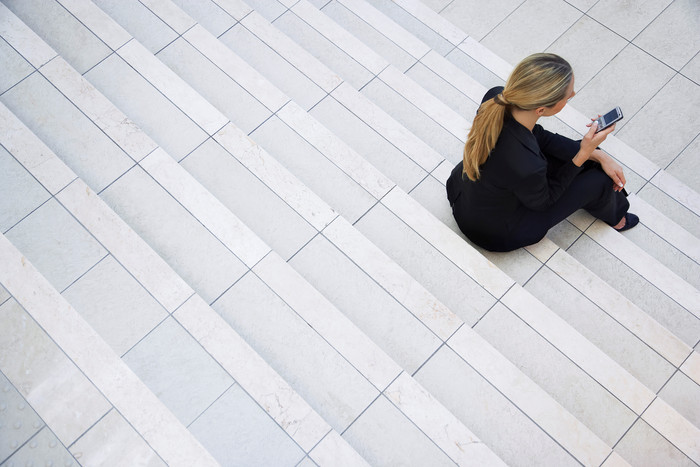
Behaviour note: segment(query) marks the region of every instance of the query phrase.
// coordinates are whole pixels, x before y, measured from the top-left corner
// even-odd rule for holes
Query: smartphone
[[[596,132],[602,131],[623,118],[623,115],[620,107],[615,107],[615,108],[597,119],[598,124],[598,128]]]

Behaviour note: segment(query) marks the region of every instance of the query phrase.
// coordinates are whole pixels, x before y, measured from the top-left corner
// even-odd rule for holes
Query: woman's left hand
[[[622,190],[626,182],[623,170],[620,164],[607,154],[600,150],[595,150],[594,153],[595,157],[593,158],[597,159],[605,173],[611,178],[614,184],[614,190],[618,192]]]

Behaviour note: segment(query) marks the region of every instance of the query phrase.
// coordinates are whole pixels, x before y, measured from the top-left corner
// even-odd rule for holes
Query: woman
[[[508,251],[539,242],[549,229],[577,210],[582,208],[620,231],[634,227],[639,221],[638,217],[627,212],[629,206],[624,189],[625,180],[622,168],[608,155],[597,148],[614,129],[614,125],[596,134],[597,122],[589,124],[590,129],[580,142],[544,130],[537,122],[540,117],[551,116],[559,112],[574,95],[574,78],[571,66],[562,58],[553,54],[535,54],[526,58],[515,67],[505,86],[491,89],[485,96],[475,118],[464,149],[463,161],[454,168],[447,182],[447,196],[460,229],[475,244],[492,251]]]

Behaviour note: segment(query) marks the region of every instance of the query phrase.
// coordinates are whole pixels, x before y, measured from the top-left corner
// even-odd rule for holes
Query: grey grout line
[[[248,275],[248,274],[253,273],[252,268],[248,268],[245,272],[230,285],[223,290],[219,295],[210,302],[207,302],[207,300],[204,300],[208,306],[213,307],[216,302],[220,299],[239,283],[242,279]],[[263,258],[267,257],[271,252],[268,252]]]
[[[506,305],[498,301],[504,307],[512,314],[529,328],[557,353],[567,360],[580,371],[583,376],[588,378],[610,395],[623,406],[632,412],[636,414],[635,410],[628,405],[623,401],[605,385],[579,365],[576,361],[572,360],[569,356],[559,349],[556,345],[551,342],[536,329],[514,312]],[[543,389],[552,399],[556,400],[550,393]],[[540,385],[536,382],[534,383],[539,386]],[[642,384],[645,388],[647,386]]]
[[[420,364],[414,372],[410,374],[411,378],[415,378],[415,377],[423,368],[442,348],[446,347],[446,343],[449,338],[445,341],[441,340],[441,344],[432,352],[424,362]],[[462,327],[467,324],[464,323],[458,327],[450,337],[460,330]]]
[[[104,42],[100,36],[91,31],[91,29],[70,11],[67,7],[66,8],[60,0],[55,0],[55,3],[59,5],[69,15],[82,26],[88,31],[96,38],[109,50],[113,50],[108,44]]]
[[[699,138],[700,138],[700,132],[698,132],[698,134],[689,141],[687,145],[682,148],[678,153],[666,166],[662,168],[662,170],[667,171],[673,163],[675,163],[686,150]],[[681,75],[682,76],[679,72],[677,75]]]
[[[593,242],[606,252],[622,263],[624,266],[632,271],[640,277],[650,286],[654,288],[667,297],[674,303],[678,305],[681,309],[685,311],[692,316],[695,316],[672,297],[671,297],[664,291],[644,277],[643,275],[632,268],[631,266],[627,265],[623,259],[619,258],[612,252],[599,243],[592,237],[587,234],[588,229],[584,233],[589,240]],[[624,293],[620,292],[623,296],[627,296]],[[667,267],[669,270],[671,269]]]
[[[677,367],[665,357],[652,347],[645,341],[639,337],[625,325],[621,323],[613,316],[608,313],[589,298],[563,277],[550,268],[545,263],[545,267],[573,289],[599,310],[606,315],[646,347],[652,351],[670,365],[675,368],[679,369],[682,364]],[[617,292],[623,296],[620,292]],[[641,307],[639,307],[641,311]]]
[[[144,168],[139,164],[137,164],[152,181],[159,187],[188,214],[228,251],[232,254],[234,258],[240,262],[244,267],[248,268],[244,261],[222,240],[200,219],[175,196],[171,193],[156,179]]]
[[[250,273],[252,274],[272,292],[296,317],[309,326],[323,342],[324,342],[343,360],[373,388],[380,392],[383,390],[377,387],[365,374],[356,367],[354,363],[349,360],[347,356],[342,353],[323,335],[315,328],[291,305],[282,297],[278,294],[276,290],[266,283],[263,278],[259,276],[256,272],[251,270]]]
[[[568,450],[551,434],[546,430],[518,405],[505,394],[480,372],[468,362],[455,350],[451,347],[449,343],[446,343],[446,347],[450,349],[455,355],[475,373],[481,378],[508,402],[513,407],[525,417],[546,436],[549,438],[575,461],[580,464],[580,461]],[[542,391],[549,395],[546,391]]]
[[[441,452],[456,465],[458,464],[440,445],[413,420],[406,415],[385,393],[386,389],[387,389],[401,376],[401,372],[389,385],[382,393],[381,396],[398,411],[400,415],[404,417],[411,425],[427,438],[427,440],[431,443]],[[461,421],[459,422],[466,426]],[[403,374],[405,371],[402,371]]]
[[[341,47],[333,42],[310,24],[303,18],[299,16],[290,8],[288,11],[306,25],[312,30],[324,39],[335,48],[340,51],[354,63],[360,66],[364,70],[371,76],[376,76],[372,71],[366,68],[363,64],[356,60],[353,56],[348,53]],[[341,84],[346,81],[342,76],[338,76],[341,78]],[[344,29],[342,25],[338,25],[339,28]],[[290,37],[290,40],[296,43],[296,41]],[[325,14],[321,9],[318,10]],[[314,56],[319,62],[321,61]],[[339,84],[336,88],[341,85]],[[277,28],[281,31],[283,30]],[[331,21],[333,21],[331,17]]]
[[[110,252],[100,244],[100,245],[107,253],[98,260],[98,261],[81,274],[73,281],[62,290],[57,290],[61,295],[78,282],[95,268],[107,258],[112,256]],[[92,236],[92,233],[89,232],[86,227],[81,224],[79,224],[86,232]],[[61,206],[67,213],[73,217],[71,212],[61,205]]]
[[[21,309],[27,316],[44,334],[49,341],[55,346],[56,350],[72,364],[76,369],[78,373],[88,381],[93,388],[111,407],[106,413],[113,409],[117,411],[127,423],[146,443],[158,456],[158,457],[162,459],[158,453],[143,436],[142,433],[133,426],[130,420],[123,416],[107,396],[93,381],[83,370],[64,350],[47,331],[16,298],[12,294],[12,297]],[[45,423],[45,426],[53,432],[49,426]],[[117,357],[121,362],[121,357],[117,356]],[[58,441],[63,445],[59,438]]]
[[[640,113],[641,111],[651,100],[655,96],[664,88],[666,87],[672,78],[671,78],[659,88],[655,94],[644,104],[640,110],[633,115],[630,119],[629,118],[627,123],[629,123],[633,117]],[[624,40],[628,43],[627,46],[623,47],[623,48],[620,52],[630,45],[632,45],[636,48],[650,56],[652,58],[663,63],[663,61],[660,60],[656,57],[650,54],[643,49],[638,46],[637,45],[632,43],[632,41],[629,41],[623,37]],[[612,60],[620,54],[618,53],[607,63],[601,67],[599,71],[585,84],[580,88],[582,89],[592,80],[604,69],[612,62]],[[599,24],[603,27],[609,30],[615,34],[618,35],[615,31],[604,25],[598,21],[591,17],[590,18],[587,14],[583,15],[585,16]],[[680,72],[675,73],[678,74],[680,74]],[[520,7],[519,5],[516,9]],[[665,64],[665,63],[663,64],[667,66],[669,66]],[[672,69],[674,68],[670,67],[668,67]],[[622,129],[621,127],[618,131]],[[624,143],[624,142],[622,139],[621,141]],[[680,151],[679,153],[678,155],[680,155]],[[513,11],[515,11],[514,9]],[[423,24],[425,24],[424,22]],[[622,37],[621,35],[620,37]],[[625,144],[627,144],[626,142]],[[675,156],[677,157],[679,156]],[[580,21],[580,18],[579,19]],[[653,20],[652,21],[653,23]],[[556,43],[556,40],[555,41]]]
[[[488,32],[484,36],[477,40],[480,43],[486,39],[490,35],[494,32],[510,17],[528,1],[526,0],[521,0],[519,4],[516,6],[500,21]],[[476,40],[476,38],[468,34],[469,37],[472,37]]]
[[[218,401],[222,398],[224,394],[236,386],[240,386],[236,380],[219,364],[219,362],[204,349],[204,350],[219,366],[224,372],[231,377],[232,383],[226,388],[217,396],[212,400],[210,404],[205,407],[186,427],[189,431],[192,425],[206,412]],[[184,326],[176,320],[177,324],[192,338],[194,338]]]
[[[90,431],[106,417],[113,411],[116,411],[116,409],[110,402],[111,408],[90,426],[81,434],[68,446],[65,448],[70,452],[71,447],[72,447]]]
[[[348,430],[379,400],[379,398],[384,397],[382,391],[379,391],[375,398],[348,424],[348,426],[339,433],[342,438]],[[389,384],[392,384],[400,375],[399,375]]]
[[[141,170],[145,171],[138,163],[134,163],[134,164],[110,182],[103,188],[99,191],[95,191],[96,194],[102,198],[102,194],[127,175],[128,173],[137,168]]]

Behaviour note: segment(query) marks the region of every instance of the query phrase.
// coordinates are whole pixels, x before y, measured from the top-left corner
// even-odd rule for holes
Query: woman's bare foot
[[[639,222],[639,217],[631,213],[627,213],[617,225],[613,226],[613,228],[620,232],[628,230],[636,226]]]
[[[615,230],[619,230],[623,228],[625,226],[626,222],[626,216],[623,216],[622,220],[616,225],[613,227]]]

